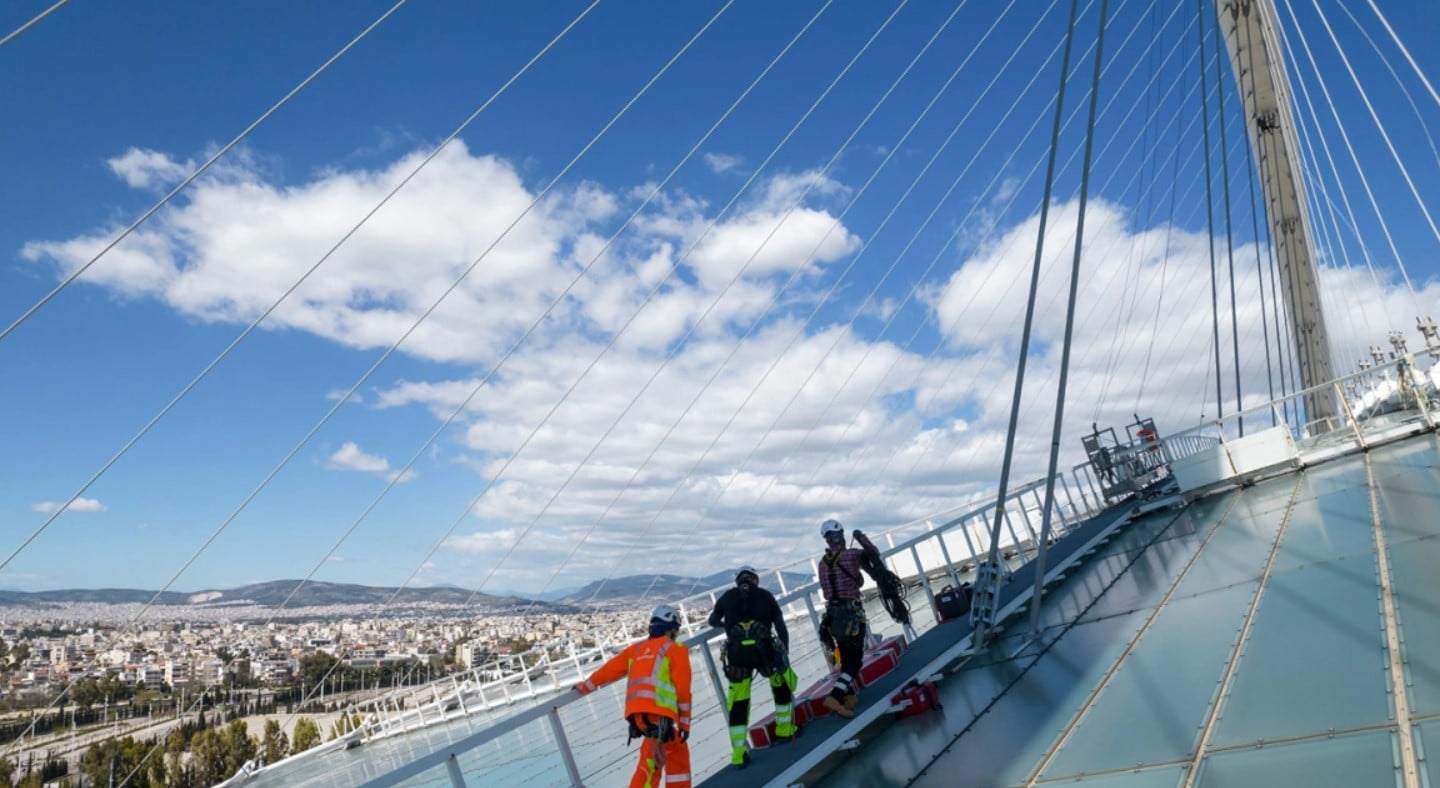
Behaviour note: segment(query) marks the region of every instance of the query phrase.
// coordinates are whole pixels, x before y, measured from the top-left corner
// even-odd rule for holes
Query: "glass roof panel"
[[[1430,748],[1440,747],[1440,719],[1434,719],[1414,726],[1414,734],[1416,739],[1417,751],[1421,753],[1427,752],[1427,742]],[[1429,786],[1440,785],[1440,758],[1430,757],[1419,761],[1423,777],[1427,777]]]
[[[1250,583],[1171,602],[1158,616],[1042,776],[1050,779],[1178,760],[1191,756],[1218,682],[1233,651],[1234,641],[1257,585]]]
[[[1392,755],[1392,733],[1388,731],[1372,731],[1364,733],[1285,744],[1243,748],[1210,755],[1203,761],[1197,784],[1203,788],[1232,788],[1254,786],[1270,788],[1355,788],[1359,786],[1395,786],[1395,770]]]
[[[1391,547],[1417,539],[1433,538],[1440,534],[1440,522],[1433,516],[1440,499],[1440,449],[1433,440],[1423,440],[1383,448],[1374,452],[1376,482],[1380,489],[1380,502],[1387,540]]]
[[[1303,477],[1302,486],[1284,539],[1277,553],[1273,571],[1282,572],[1309,564],[1354,555],[1373,553],[1374,545],[1371,509],[1366,470],[1362,460],[1351,459],[1310,470]]]
[[[1243,492],[1242,497],[1211,539],[1176,593],[1187,596],[1256,579],[1260,576],[1271,544],[1295,483],[1293,475],[1260,484]]]
[[[1368,554],[1270,575],[1228,697],[1224,699],[1221,718],[1211,743],[1217,746],[1293,737],[1387,722],[1390,713],[1384,683],[1383,635],[1377,601],[1375,558]]]
[[[1180,785],[1186,772],[1182,766],[1140,770],[1088,776],[1080,779],[1067,778],[1064,783],[1066,786],[1078,784],[1093,788],[1175,788]]]
[[[1087,698],[1089,692],[1118,657],[1139,618],[1135,613],[1072,627],[1006,690],[1001,702],[994,705],[930,765],[929,769],[912,783],[916,786],[996,785],[1023,781]],[[999,670],[999,665],[982,670]]]
[[[1440,524],[1436,518],[1440,482],[1433,468],[1382,475],[1377,467],[1381,519],[1386,536],[1399,627],[1409,656],[1408,673],[1413,686],[1412,714],[1423,715],[1440,713],[1440,666],[1433,659],[1418,659],[1417,655],[1440,654],[1440,609],[1434,601],[1440,597],[1440,578],[1434,570],[1440,563]],[[1423,455],[1434,461],[1434,453],[1427,451]]]

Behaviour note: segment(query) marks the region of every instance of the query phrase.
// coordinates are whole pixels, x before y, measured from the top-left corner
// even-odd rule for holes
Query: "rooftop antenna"
[[[1429,317],[1421,318],[1417,316],[1417,328],[1425,339],[1426,349],[1431,357],[1440,359],[1440,327]]]

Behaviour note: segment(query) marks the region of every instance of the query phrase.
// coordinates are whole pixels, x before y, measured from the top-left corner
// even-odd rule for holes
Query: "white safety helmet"
[[[680,616],[678,610],[673,606],[667,603],[663,603],[653,609],[650,622],[652,626],[656,624],[665,624],[672,625],[676,627],[680,626]]]
[[[820,528],[822,536],[828,540],[832,538],[832,534],[844,540],[844,529],[841,523],[834,519],[828,519],[822,523]]]
[[[736,583],[739,584],[743,582],[742,578],[748,575],[754,578],[753,583],[758,584],[759,577],[758,573],[754,567],[749,565],[742,565],[737,571],[735,578]]]

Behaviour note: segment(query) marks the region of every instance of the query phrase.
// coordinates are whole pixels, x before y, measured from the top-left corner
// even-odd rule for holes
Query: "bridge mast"
[[[1278,19],[1272,0],[1215,0],[1218,17],[1247,117],[1248,134],[1261,178],[1281,280],[1281,288],[1295,343],[1295,354],[1303,388],[1318,386],[1334,379],[1328,334],[1321,305],[1313,243],[1307,211],[1298,139],[1291,109],[1289,86],[1281,47]],[[1337,408],[1332,393],[1325,391],[1306,397],[1307,422],[1337,415]]]

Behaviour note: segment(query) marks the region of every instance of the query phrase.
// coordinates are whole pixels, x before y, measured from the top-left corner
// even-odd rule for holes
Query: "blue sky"
[[[183,591],[295,576],[374,584],[441,583],[532,591],[649,570],[702,575],[724,566],[801,558],[825,516],[875,530],[944,509],[994,485],[1031,255],[1067,3],[836,3],[825,12],[602,256],[604,243],[823,4],[605,2],[597,5],[188,396],[0,573],[0,587],[158,587],[169,580],[322,416],[700,27],[725,11],[583,157],[175,583]],[[0,343],[1,529],[10,553],[272,302],[587,4],[429,2],[403,6],[138,231]],[[0,100],[8,110],[0,151],[0,322],[7,326],[134,218],[392,5],[360,1],[342,4],[70,4],[0,49]],[[1113,2],[1093,180],[1067,452],[1090,421],[1120,423],[1138,408],[1178,430],[1209,414],[1209,286],[1193,10]],[[1298,22],[1320,68],[1290,39],[1303,105],[1330,90],[1417,291],[1406,292],[1331,118],[1305,122],[1314,146],[1323,130],[1336,167],[1317,154],[1312,179],[1327,185],[1322,237],[1331,327],[1344,357],[1435,306],[1437,240],[1387,152],[1309,2],[1282,8],[1286,29]],[[1097,7],[1086,4],[1063,144],[1018,472],[1028,478],[1043,469],[1074,214]],[[1440,125],[1440,110],[1369,9],[1320,2],[1430,211],[1440,210],[1440,160],[1426,131]],[[1233,91],[1225,95],[1246,402],[1267,398],[1242,123]],[[1437,19],[1419,2],[1377,2],[1433,84],[1439,75]],[[577,283],[432,446],[426,440],[573,280]],[[888,26],[762,170],[763,161],[892,11]],[[1346,193],[1377,270],[1372,275],[1357,244],[1330,229]],[[415,452],[420,458],[326,562],[326,554]],[[0,8],[0,31],[11,31],[51,4],[26,0]],[[942,32],[868,121],[862,121],[937,29]]]

